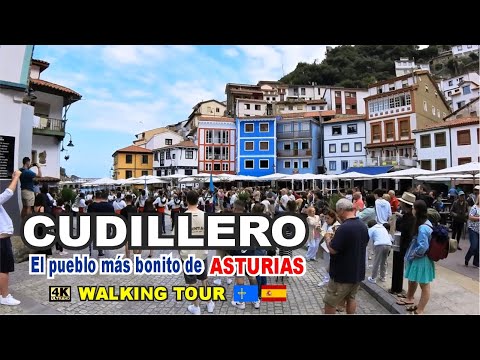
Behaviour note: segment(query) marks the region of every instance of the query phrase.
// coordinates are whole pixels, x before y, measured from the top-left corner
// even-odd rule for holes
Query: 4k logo
[[[49,301],[52,302],[70,302],[71,300],[71,286],[50,286],[49,289]]]

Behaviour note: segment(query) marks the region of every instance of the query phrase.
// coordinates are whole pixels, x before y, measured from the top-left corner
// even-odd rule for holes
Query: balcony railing
[[[51,118],[43,117],[34,117],[34,121],[33,128],[34,133],[42,135],[46,135],[65,136],[65,128],[66,120],[60,119]]]
[[[416,167],[416,162],[410,158],[402,157],[396,156],[398,157],[383,157],[367,158],[366,165],[367,166],[390,166],[388,165],[395,166]]]
[[[277,152],[277,156],[280,157],[287,157],[308,156],[312,156],[312,151],[311,149],[301,150],[294,149],[292,150],[278,150]]]
[[[304,138],[311,138],[312,134],[310,130],[297,130],[295,131],[277,132],[277,138],[280,139],[285,139]]]

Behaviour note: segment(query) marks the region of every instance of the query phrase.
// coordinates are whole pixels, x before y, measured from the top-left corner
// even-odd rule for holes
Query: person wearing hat
[[[471,207],[475,204],[479,194],[480,186],[480,185],[476,185],[474,188],[473,192],[470,194],[469,195],[467,199],[467,204]]]
[[[465,194],[461,189],[458,193],[458,198],[454,201],[450,210],[450,214],[452,218],[452,238],[457,240],[457,250],[462,250],[460,247],[460,241],[465,222],[468,217],[468,208],[467,203],[465,199]]]
[[[394,251],[393,256],[392,292],[397,294],[403,298],[403,284],[404,262],[404,258],[407,250],[413,237],[413,231],[415,223],[415,218],[412,213],[413,205],[416,200],[416,196],[412,193],[408,192],[404,192],[401,198],[398,198],[402,214],[395,213],[402,216],[397,216],[396,228],[400,233],[400,251]],[[399,300],[399,304],[407,305],[404,300]],[[412,305],[413,301],[407,304]]]

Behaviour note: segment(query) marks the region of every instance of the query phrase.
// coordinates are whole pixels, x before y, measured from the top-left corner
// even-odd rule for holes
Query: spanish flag
[[[262,302],[271,302],[280,301],[284,302],[286,301],[287,293],[286,285],[262,285],[261,288],[261,298]]]

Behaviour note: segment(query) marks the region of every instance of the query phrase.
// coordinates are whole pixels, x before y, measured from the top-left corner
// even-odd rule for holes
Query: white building
[[[41,60],[32,59],[30,71],[30,86],[34,91],[34,96],[37,98],[31,103],[34,105],[33,130],[31,157],[32,161],[41,165],[42,177],[46,178],[50,181],[56,181],[60,180],[60,162],[62,157],[67,161],[71,155],[67,152],[73,145],[71,134],[66,132],[67,114],[70,105],[81,99],[81,95],[74,91],[61,85],[40,79],[41,73],[49,67],[49,63]],[[65,135],[69,135],[68,142],[64,142]]]
[[[426,70],[430,72],[430,68],[429,64],[416,64],[414,60],[410,60],[409,58],[399,58],[401,59],[395,61],[395,72],[397,77],[411,73],[415,70]]]
[[[448,167],[455,166],[474,161],[480,161],[479,152],[479,133],[480,125],[478,116],[453,119],[437,126],[432,126],[422,130],[415,130],[416,145],[418,157],[418,161],[422,169],[437,171]]]
[[[238,117],[263,116],[267,116],[267,105],[270,103],[265,100],[250,99],[236,98],[236,107],[235,112]]]
[[[317,104],[311,103],[312,106],[320,106],[315,110],[336,110],[336,114],[344,114],[348,115],[365,114],[365,107],[364,98],[368,96],[368,89],[330,87],[315,85],[297,85],[288,87],[286,96],[287,100],[300,101],[307,101],[324,100],[327,106],[322,109],[322,104]],[[305,111],[308,111],[308,103]]]
[[[452,101],[451,95],[458,90],[462,82],[472,81],[477,84],[480,84],[480,75],[475,72],[470,72],[459,76],[453,77],[449,79],[441,80],[438,84],[439,87],[444,94],[445,97],[448,102]]]
[[[198,173],[198,148],[192,141],[188,140],[172,145],[166,146],[154,152],[154,174],[158,176],[163,176],[175,174],[188,175],[194,175]]]
[[[23,157],[31,155],[32,133],[33,106],[23,100],[28,100],[26,92],[28,88],[29,70],[33,49],[33,45],[0,45],[0,169],[0,190],[4,190],[10,182],[13,171],[21,167]],[[21,229],[20,222],[21,197],[19,191],[14,199],[2,204],[13,221],[15,234],[19,234]]]
[[[183,125],[184,129],[182,133],[186,137],[193,136],[195,141],[200,116],[204,116],[223,117],[226,110],[226,105],[222,102],[212,99],[211,100],[203,101],[198,103],[192,108],[192,112],[189,116],[187,120]]]
[[[476,52],[478,55],[479,49],[479,45],[454,45],[451,50],[453,55],[458,57],[459,56],[464,56],[470,54],[468,53]]]
[[[364,116],[344,116],[335,118],[323,123],[324,145],[324,163],[328,174],[339,174],[352,167],[361,167],[366,166],[366,153],[365,149],[366,141],[366,126]]]
[[[453,112],[461,108],[479,96],[479,84],[472,81],[465,81],[460,83],[459,87],[453,91],[451,95]]]

